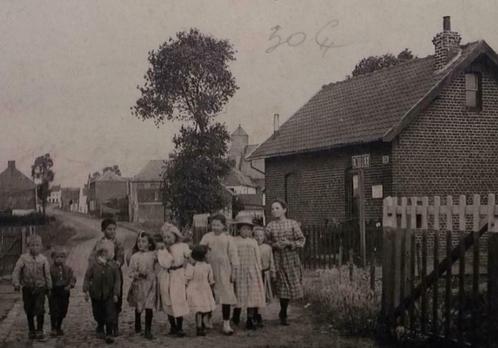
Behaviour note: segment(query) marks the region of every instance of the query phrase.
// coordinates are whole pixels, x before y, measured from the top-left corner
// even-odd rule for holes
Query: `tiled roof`
[[[15,168],[8,168],[0,173],[0,192],[13,192],[27,190],[33,190],[35,186],[34,182],[31,179]]]
[[[133,177],[132,181],[161,181],[164,168],[165,164],[165,160],[150,160],[142,170],[138,174]]]
[[[113,171],[106,171],[106,172],[94,180],[97,182],[108,181],[118,181],[125,182],[129,179],[116,175]]]
[[[235,136],[233,135],[237,136],[248,136],[247,132],[243,129],[241,125],[239,125],[235,131],[230,135]]]
[[[475,59],[479,54],[486,53],[496,58],[495,54],[483,40],[462,46],[460,54],[443,71],[434,71],[434,57],[417,58],[394,66],[325,86],[281,126],[276,136],[272,136],[251,154],[251,159],[285,155],[327,149],[351,144],[366,143],[383,139],[390,132],[400,131],[406,124],[405,117],[428,97],[435,97],[433,91],[449,78],[452,72]]]
[[[240,171],[235,168],[231,168],[230,172],[229,173],[223,180],[223,185],[226,186],[230,187],[235,186],[241,186],[256,187],[256,186],[251,179]]]

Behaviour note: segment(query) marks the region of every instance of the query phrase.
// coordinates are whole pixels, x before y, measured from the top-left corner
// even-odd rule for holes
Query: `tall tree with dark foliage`
[[[45,216],[46,205],[49,192],[49,187],[50,183],[54,180],[55,174],[53,170],[52,170],[54,163],[49,153],[38,157],[37,157],[34,162],[32,166],[32,176],[35,182],[36,187],[37,191],[37,198],[41,201],[42,205],[42,211]]]
[[[355,67],[351,75],[354,77],[364,74],[373,72],[385,68],[396,65],[403,62],[416,58],[409,49],[406,48],[402,51],[396,56],[390,53],[379,56],[370,56],[366,58],[361,59],[359,63]],[[347,76],[348,80],[351,76]]]
[[[238,88],[229,67],[230,63],[235,60],[235,50],[227,40],[220,40],[200,32],[196,28],[189,31],[177,33],[176,38],[171,38],[157,49],[150,52],[148,58],[150,65],[144,77],[145,81],[144,86],[138,86],[141,95],[132,109],[132,114],[143,120],[153,120],[157,127],[167,121],[183,121],[180,131],[174,138],[175,149],[169,160],[164,179],[164,202],[177,218],[179,224],[183,226],[191,223],[193,214],[211,212],[222,209],[226,204],[221,183],[223,177],[227,175],[230,169],[230,164],[226,155],[228,148],[229,135],[224,125],[216,121],[216,117],[235,93]]]

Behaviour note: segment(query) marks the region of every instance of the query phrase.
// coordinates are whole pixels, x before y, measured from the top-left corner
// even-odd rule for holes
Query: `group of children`
[[[226,218],[220,214],[211,217],[211,231],[204,235],[199,244],[190,249],[189,245],[183,242],[183,236],[173,224],[165,223],[159,233],[151,234],[144,232],[139,233],[134,248],[128,258],[128,275],[132,280],[127,296],[127,302],[135,310],[135,332],[142,333],[142,313],[145,312],[145,324],[143,336],[152,340],[151,328],[154,310],[164,311],[167,315],[170,326],[169,334],[181,337],[185,336],[183,329],[183,317],[190,312],[195,313],[197,336],[204,336],[212,327],[211,318],[217,304],[221,304],[223,320],[223,334],[233,335],[231,324],[239,325],[243,307],[247,309],[246,328],[253,330],[264,325],[259,311],[272,299],[271,279],[275,277],[275,269],[271,247],[265,243],[265,230],[261,227],[255,227],[249,216],[236,219],[237,237],[232,237],[227,231]],[[28,241],[29,252],[21,256],[14,269],[13,282],[16,289],[22,288],[24,307],[28,319],[29,337],[43,339],[43,325],[45,298],[48,294],[52,327],[51,336],[63,336],[62,321],[66,314],[69,302],[69,292],[76,282],[71,268],[64,264],[65,251],[57,249],[52,254],[52,265],[41,253],[41,238],[37,235],[31,235]],[[121,268],[124,262],[124,248],[115,237],[116,223],[108,218],[102,222],[103,238],[97,242],[91,254],[83,285],[86,301],[91,300],[93,314],[97,324],[96,335],[111,344],[118,333],[118,319],[121,308],[123,279]],[[232,306],[234,314],[230,318]]]
[[[197,336],[204,336],[212,327],[211,318],[217,303],[221,304],[223,319],[223,333],[230,335],[234,333],[229,321],[239,326],[242,307],[247,308],[247,329],[255,329],[263,325],[259,309],[265,306],[272,296],[270,278],[275,275],[271,246],[264,244],[265,237],[264,228],[256,228],[253,235],[253,224],[250,218],[239,218],[236,223],[239,231],[237,238],[226,233],[226,218],[222,215],[214,215],[211,220],[212,231],[204,235],[200,243],[191,249],[186,243],[182,242],[182,235],[174,225],[167,223],[161,228],[161,233],[153,235],[143,232],[139,234],[129,262],[129,276],[133,279],[127,297],[129,305],[135,309],[135,332],[142,332],[141,313],[145,311],[145,324],[144,337],[152,340],[151,326],[154,310],[161,310],[167,314],[170,325],[169,334],[180,337],[186,336],[183,330],[183,317],[190,312],[195,313]],[[230,321],[231,307],[234,306],[233,315]]]
[[[15,265],[12,277],[15,290],[18,291],[22,288],[22,296],[27,319],[30,339],[45,339],[43,328],[44,324],[45,298],[48,297],[51,323],[51,336],[61,336],[64,334],[62,328],[62,322],[67,313],[69,303],[70,289],[75,287],[76,279],[71,268],[65,265],[66,251],[62,248],[56,248],[52,251],[51,256],[53,262],[50,264],[47,258],[41,254],[42,246],[42,241],[39,235],[33,234],[27,238],[28,253],[22,254]]]

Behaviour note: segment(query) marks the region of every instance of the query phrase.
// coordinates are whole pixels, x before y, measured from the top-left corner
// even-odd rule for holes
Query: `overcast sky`
[[[89,173],[108,165],[119,164],[124,176],[133,176],[150,159],[166,158],[172,147],[171,140],[179,125],[167,123],[157,129],[152,121],[143,122],[131,116],[130,109],[138,97],[136,86],[143,83],[143,76],[147,68],[147,52],[155,48],[177,32],[195,27],[218,38],[228,39],[237,49],[237,61],[230,66],[240,88],[221,117],[231,132],[240,122],[249,134],[251,143],[263,142],[272,132],[272,115],[279,112],[282,124],[288,118],[326,83],[342,80],[362,57],[387,53],[398,53],[407,46],[420,58],[433,53],[432,37],[442,29],[442,17],[450,14],[452,29],[462,34],[462,43],[483,39],[498,51],[498,0],[483,1],[469,0],[434,1],[310,0],[238,0],[174,1],[170,0],[128,1],[104,1],[80,0],[40,1],[0,0],[0,170],[6,167],[8,160],[16,160],[18,167],[28,175],[35,156],[50,152],[55,161],[56,183],[81,187]],[[316,40],[338,46],[325,50],[316,44]],[[278,41],[277,34],[283,42],[290,36],[289,42],[272,49]]]

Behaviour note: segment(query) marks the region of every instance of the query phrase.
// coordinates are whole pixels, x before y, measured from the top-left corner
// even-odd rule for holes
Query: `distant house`
[[[234,201],[238,203],[236,207],[242,206],[244,209],[237,214],[242,214],[251,215],[257,217],[264,216],[264,191],[265,187],[264,160],[252,160],[248,158],[259,145],[249,145],[249,136],[240,124],[238,127],[231,135],[230,147],[228,156],[233,161],[234,165],[230,172],[223,180],[223,185],[234,194]]]
[[[258,191],[258,185],[252,181],[251,178],[246,175],[237,169],[232,167],[229,173],[223,180],[223,185],[235,194],[251,194],[255,195]]]
[[[498,191],[498,56],[483,40],[460,46],[460,34],[451,31],[448,16],[442,31],[434,37],[435,54],[324,86],[302,107],[282,125],[278,131],[253,152],[251,158],[265,159],[267,201],[280,197],[288,200],[288,215],[306,224],[321,224],[334,221],[338,222],[357,219],[359,203],[364,203],[366,220],[382,221],[382,199],[387,196],[420,196],[474,194],[486,195]]]
[[[230,146],[228,155],[230,159],[234,161],[234,167],[239,171],[252,180],[253,184],[255,184],[258,191],[264,191],[265,183],[265,164],[264,159],[250,159],[248,158],[258,146],[257,144],[249,144],[249,136],[240,124],[237,129],[231,134]]]
[[[22,213],[28,211],[33,211],[36,209],[35,204],[35,184],[29,177],[25,175],[16,168],[15,161],[8,161],[8,166],[4,171],[0,173],[0,211],[9,211]]]
[[[87,214],[88,212],[88,201],[87,203],[88,195],[88,186],[86,185],[84,185],[80,190],[78,206],[78,212],[83,214]]]
[[[128,179],[117,175],[112,171],[106,171],[100,177],[89,179],[88,202],[88,213],[95,216],[102,216],[106,214],[115,215],[128,216],[128,210],[127,196],[128,188]]]
[[[60,207],[61,201],[61,186],[59,185],[55,185],[50,188],[50,193],[47,199],[47,202],[58,207]]]
[[[61,191],[61,207],[63,210],[77,212],[78,210],[79,203],[80,197],[80,189],[78,188],[62,188]]]
[[[165,161],[161,160],[150,160],[142,170],[129,181],[128,189],[129,199],[129,218],[131,222],[163,222],[165,217],[165,212],[162,200],[161,184],[163,180],[163,174]]]

